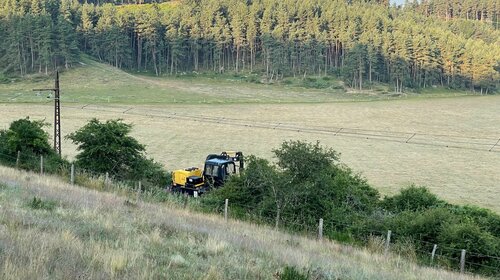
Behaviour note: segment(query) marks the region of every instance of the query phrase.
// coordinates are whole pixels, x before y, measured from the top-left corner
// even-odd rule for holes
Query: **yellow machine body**
[[[203,176],[203,170],[200,170],[202,169],[195,167],[190,168],[177,170],[172,172],[172,182],[174,186],[185,187],[188,185],[190,185],[190,188],[194,188],[203,187],[204,184],[202,180],[200,181],[194,182],[194,184],[190,184],[188,183],[189,178],[197,177],[202,178]]]

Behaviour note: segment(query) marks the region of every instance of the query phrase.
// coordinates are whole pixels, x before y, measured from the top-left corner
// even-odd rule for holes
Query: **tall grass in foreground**
[[[441,270],[420,267],[395,256],[383,256],[347,246],[341,246],[329,241],[318,241],[274,231],[273,229],[235,221],[225,222],[221,217],[196,213],[181,209],[172,204],[153,204],[132,200],[128,197],[69,185],[54,177],[45,177],[0,166],[0,279],[264,279],[271,279],[293,268],[315,279],[480,279],[473,276],[465,276]]]

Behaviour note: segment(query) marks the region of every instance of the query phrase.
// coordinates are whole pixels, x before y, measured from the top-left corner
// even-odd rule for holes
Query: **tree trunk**
[[[240,47],[239,44],[236,48],[236,71],[238,74],[239,70],[239,59]]]
[[[137,40],[137,69],[139,70],[141,68],[142,64],[142,37],[141,39],[138,35]]]
[[[372,82],[372,62],[373,61],[369,60],[369,81],[371,85]]]
[[[194,58],[193,56],[194,62],[194,67],[195,71],[198,71],[199,69],[199,55],[198,44],[196,41],[196,44],[194,52]]]
[[[152,50],[152,54],[154,67],[156,76],[160,75],[159,74],[157,63],[156,54],[156,47],[154,46]]]
[[[115,42],[115,67],[118,68],[118,43],[116,39]]]
[[[171,47],[170,52],[171,56],[170,69],[170,75],[173,75],[174,65],[174,53]]]
[[[362,67],[363,67],[362,63],[362,59],[360,57],[359,68],[359,89],[362,90],[362,78],[363,80],[362,76],[363,72],[362,74]]]
[[[33,72],[34,70],[34,60],[35,62],[34,53],[34,47],[33,40],[31,32],[29,38],[30,43],[31,55],[31,68]]]

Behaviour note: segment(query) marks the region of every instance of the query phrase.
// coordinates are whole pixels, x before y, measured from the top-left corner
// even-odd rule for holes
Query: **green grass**
[[[28,205],[31,209],[40,210],[44,210],[51,211],[55,209],[56,207],[56,202],[52,201],[44,201],[41,199],[34,196],[32,200],[28,203]]]
[[[271,228],[234,221],[224,222],[223,217],[196,213],[179,208],[172,204],[156,204],[139,202],[132,206],[127,202],[129,198],[110,193],[100,192],[69,185],[54,177],[44,177],[31,173],[21,172],[0,166],[0,279],[11,279],[274,279],[278,275],[294,277],[308,275],[313,279],[479,279],[479,277],[468,276],[431,268],[420,267],[396,254],[386,256],[347,246],[342,246],[329,241],[320,242],[306,237],[296,236],[276,231]],[[51,212],[24,207],[36,196],[42,201],[53,201],[57,203]]]
[[[123,71],[105,64],[99,63],[83,55],[78,65],[70,70],[61,72],[61,100],[66,103],[71,102],[86,104],[91,103],[130,104],[203,104],[254,103],[307,103],[398,99],[402,97],[390,94],[388,86],[376,84],[373,88],[362,92],[352,91],[345,91],[340,81],[327,77],[287,78],[279,83],[269,84],[261,84],[262,76],[258,74],[242,73],[229,73],[221,75],[210,73],[181,73],[174,76],[167,76],[157,77],[145,72]],[[48,77],[43,74],[37,74],[11,80],[0,77],[0,103],[41,103],[50,101],[49,92],[36,92],[32,89],[53,87],[53,77]],[[419,97],[419,94],[408,94],[405,98]],[[449,93],[435,93],[431,96],[443,96]],[[459,95],[467,94],[462,91]]]

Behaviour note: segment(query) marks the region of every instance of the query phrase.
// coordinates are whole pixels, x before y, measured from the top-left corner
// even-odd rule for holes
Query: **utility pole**
[[[33,89],[33,91],[53,91],[54,93],[54,102],[55,100],[54,107],[54,149],[61,157],[61,139],[60,106],[60,96],[59,77],[59,73],[60,72],[56,71],[56,75],[55,84],[54,88],[42,89]]]

